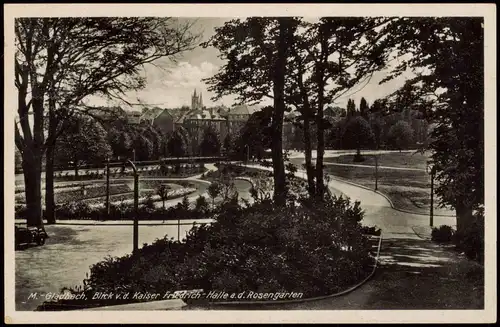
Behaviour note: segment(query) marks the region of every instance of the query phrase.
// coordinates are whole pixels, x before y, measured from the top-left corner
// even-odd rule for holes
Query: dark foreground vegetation
[[[166,238],[158,240],[152,244],[143,246],[137,253],[118,258],[109,258],[92,266],[89,275],[81,287],[65,290],[73,294],[85,294],[88,300],[62,300],[42,304],[37,310],[67,310],[98,306],[121,304],[142,301],[138,299],[124,299],[90,300],[96,292],[121,294],[138,292],[160,294],[182,290],[203,289],[206,293],[210,291],[239,292],[247,291],[262,292],[302,292],[304,298],[335,293],[359,282],[370,274],[374,261],[371,247],[360,223],[363,213],[358,203],[352,204],[345,198],[329,197],[323,201],[300,199],[300,206],[291,200],[288,205],[277,209],[271,200],[258,200],[252,205],[239,205],[236,198],[224,200],[216,209],[204,211],[205,218],[214,218],[214,223],[194,227],[182,242]],[[193,215],[199,209],[185,209]]]

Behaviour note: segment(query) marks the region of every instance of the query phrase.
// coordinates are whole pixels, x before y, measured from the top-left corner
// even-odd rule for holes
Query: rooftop
[[[129,123],[135,124],[139,124],[142,116],[144,115],[140,112],[136,111],[127,111],[126,113]]]
[[[184,119],[191,120],[226,120],[218,114],[215,110],[194,110],[192,111],[186,115]]]
[[[153,120],[161,114],[165,109],[163,109],[158,107],[154,107],[152,108],[148,108],[142,113],[141,118],[142,119]]]
[[[119,106],[111,107],[106,107],[102,106],[100,107],[96,107],[88,108],[88,112],[91,114],[101,118],[102,119],[112,119],[125,118],[127,114],[127,112],[120,107]]]
[[[226,113],[229,115],[251,115],[249,107],[247,105],[243,104],[244,105],[237,105],[229,109],[230,110]]]

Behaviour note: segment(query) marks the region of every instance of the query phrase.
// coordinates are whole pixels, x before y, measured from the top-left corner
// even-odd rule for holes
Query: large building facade
[[[203,99],[202,94],[194,90],[191,99],[191,107],[184,106],[176,109],[152,108],[145,110],[140,119],[142,123],[147,123],[153,125],[158,130],[162,131],[164,135],[168,135],[178,129],[184,129],[188,132],[190,140],[190,144],[188,144],[188,151],[193,154],[199,153],[199,146],[203,140],[204,133],[208,129],[215,131],[219,137],[220,144],[223,144],[227,136],[235,137],[248,120],[251,114],[251,109],[245,105],[238,105],[228,108],[222,106],[207,108],[203,105]]]

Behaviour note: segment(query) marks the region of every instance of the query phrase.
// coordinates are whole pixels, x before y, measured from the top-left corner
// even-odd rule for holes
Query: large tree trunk
[[[56,222],[55,211],[54,178],[54,166],[55,144],[57,129],[57,122],[55,114],[55,103],[53,99],[49,99],[49,121],[47,142],[46,155],[45,180],[45,219],[47,220],[47,224],[53,224]]]
[[[274,200],[277,205],[282,205],[286,204],[286,179],[284,165],[282,140],[283,122],[285,107],[284,90],[285,82],[286,56],[288,44],[286,35],[288,27],[287,18],[279,18],[279,30],[280,30],[277,55],[275,62],[273,78],[274,108],[272,119],[272,154],[274,186]]]
[[[302,63],[299,59],[298,83],[302,98],[303,105],[302,110],[303,108],[302,115],[304,120],[303,125],[303,137],[305,156],[305,164],[307,176],[308,192],[310,196],[314,196],[316,190],[315,181],[315,172],[312,163],[312,152],[311,131],[310,124],[311,112],[311,108],[307,92],[303,82],[303,77],[304,71]],[[294,49],[295,56],[299,57],[297,53]]]
[[[19,102],[18,111],[20,117],[19,120],[23,134],[22,138],[16,125],[16,134],[15,139],[17,148],[22,150],[22,162],[25,186],[25,191],[27,214],[27,225],[39,227],[43,228],[43,221],[41,184],[43,144],[44,140],[43,127],[43,96],[40,96],[37,88],[32,88],[33,128],[32,132],[28,118],[28,108],[25,102],[26,90],[23,88],[19,93],[18,98]]]
[[[324,179],[323,165],[324,149],[324,129],[323,118],[324,96],[324,88],[325,88],[323,59],[321,57],[317,73],[318,106],[316,117],[317,139],[317,146],[316,169],[316,197],[323,198],[325,190]]]
[[[473,211],[471,207],[466,205],[462,203],[458,203],[456,207],[457,225],[457,233],[463,235],[464,232],[470,227],[474,220]]]
[[[324,137],[323,114],[323,108],[322,101],[323,96],[318,97],[322,100],[317,102],[321,105],[319,105],[317,115],[317,147],[316,170],[316,195],[322,198],[324,194],[325,190],[324,179],[323,165],[324,149],[325,151],[324,142]]]
[[[27,225],[30,226],[43,227],[42,201],[41,186],[41,156],[36,149],[34,149],[36,153],[32,153],[32,149],[24,149],[22,159],[23,171],[24,177],[27,214]]]
[[[315,192],[315,174],[314,169],[312,163],[312,148],[310,130],[310,122],[307,114],[304,118],[304,140],[305,158],[305,162],[307,177],[308,188],[308,192],[310,196],[314,196]],[[308,110],[310,109],[305,109]]]
[[[325,78],[325,73],[326,63],[328,59],[328,41],[326,37],[322,26],[320,26],[319,34],[321,49],[319,61],[316,65],[316,71],[318,99],[318,107],[316,115],[317,141],[316,177],[316,196],[322,199],[325,192],[323,164],[323,160],[325,147],[324,142],[324,130],[325,126],[323,122],[324,118],[323,112],[325,101],[325,87],[326,83]]]
[[[53,224],[56,222],[55,209],[54,181],[54,150],[53,146],[48,145],[46,152],[46,158],[45,181],[45,185],[46,183],[45,190],[45,217],[47,221],[47,224]]]
[[[75,157],[74,159],[74,166],[75,180],[77,179],[79,170],[78,169],[78,161]]]

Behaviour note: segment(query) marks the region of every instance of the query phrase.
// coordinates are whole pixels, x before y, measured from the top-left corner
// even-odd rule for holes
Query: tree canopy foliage
[[[389,129],[388,138],[388,142],[390,146],[396,149],[401,151],[401,150],[406,148],[411,145],[414,135],[412,127],[405,121],[399,121]]]
[[[77,116],[73,116],[70,120],[68,126],[61,135],[56,148],[56,162],[64,164],[70,162],[74,165],[76,176],[78,172],[78,166],[83,162],[87,164],[91,164],[104,161],[111,156],[112,150],[106,139],[106,132],[100,124],[87,117]]]
[[[374,140],[374,135],[370,125],[362,116],[351,117],[347,123],[347,125],[342,136],[342,141],[343,145],[357,150],[359,155],[361,149],[366,148],[372,145]]]
[[[171,18],[139,17],[118,18],[112,17],[75,17],[73,18],[16,18],[15,23],[15,85],[18,91],[17,119],[15,125],[15,143],[22,156],[25,179],[28,216],[28,225],[42,226],[41,203],[41,160],[47,149],[52,150],[59,134],[64,130],[68,117],[85,107],[82,102],[90,95],[101,95],[114,99],[122,99],[127,91],[144,88],[146,79],[141,73],[144,65],[165,57],[174,59],[185,51],[194,48],[198,37],[190,32],[191,24],[182,24]],[[48,162],[51,166],[53,153],[49,151]],[[33,124],[29,123],[28,117],[33,117]],[[45,116],[49,117],[47,126]],[[48,128],[47,137],[44,132]]]
[[[376,30],[391,20],[386,18],[340,17],[325,17],[314,23],[295,17],[280,18],[268,17],[253,17],[245,20],[235,19],[216,29],[215,35],[203,45],[217,47],[226,63],[214,76],[206,80],[217,99],[226,95],[236,95],[241,102],[260,102],[266,99],[272,99],[273,103],[272,133],[273,165],[275,182],[274,195],[286,192],[285,187],[281,138],[284,112],[295,108],[300,114],[296,121],[303,124],[307,171],[310,194],[318,193],[320,197],[324,193],[323,174],[324,132],[332,125],[322,116],[325,106],[332,103],[359,83],[369,79],[373,72],[383,67],[387,57],[382,48],[382,36]],[[309,127],[314,123],[316,127],[316,169],[311,166],[312,140]]]
[[[387,26],[382,32],[388,34],[386,51],[396,51],[398,55],[406,57],[384,81],[394,79],[409,68],[416,74],[401,91],[410,90],[414,98],[414,103],[423,107],[425,115],[436,125],[431,134],[432,140],[429,147],[432,152],[431,163],[436,171],[436,177],[439,182],[436,191],[443,203],[454,207],[457,212],[457,229],[461,232],[472,223],[474,210],[480,210],[484,203],[484,36],[483,19],[478,17],[427,17],[423,18],[399,18]],[[432,106],[422,105],[432,100]]]

